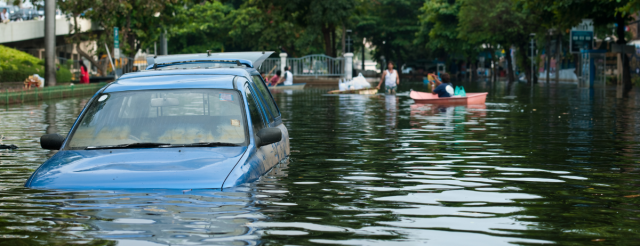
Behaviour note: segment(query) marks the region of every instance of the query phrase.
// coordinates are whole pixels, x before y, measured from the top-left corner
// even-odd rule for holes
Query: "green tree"
[[[529,62],[532,57],[528,57],[526,51],[528,46],[530,33],[544,33],[545,28],[535,24],[539,21],[541,12],[526,11],[522,6],[511,0],[462,0],[459,12],[458,37],[467,43],[477,45],[484,44],[488,46],[493,58],[495,55],[495,49],[491,47],[500,46],[507,50],[512,46],[518,47],[520,59],[520,67],[524,68],[527,78],[532,82]],[[510,83],[515,80],[512,65],[513,60],[511,56],[510,52],[505,52]]]
[[[174,24],[170,29],[170,53],[192,53],[210,50],[221,52],[226,51],[261,50],[277,50],[281,48],[293,56],[323,52],[322,43],[320,38],[321,34],[315,29],[306,29],[301,25],[286,18],[286,14],[279,8],[273,5],[255,1],[248,1],[241,3],[237,1],[226,2],[218,1],[213,1],[200,4],[191,4],[184,8],[177,9]]]
[[[476,63],[481,43],[472,43],[468,40],[464,40],[460,38],[459,28],[459,12],[463,1],[447,0],[427,0],[421,9],[421,13],[419,16],[421,27],[416,36],[415,44],[424,45],[426,49],[430,50],[434,53],[446,54],[450,57],[467,58],[467,64]],[[475,74],[475,64],[472,68],[472,74]]]
[[[292,12],[283,6],[277,5],[280,2],[271,2],[260,0],[249,0],[238,9],[234,22],[234,30],[232,30],[231,35],[235,40],[250,40],[250,47],[257,49],[281,50],[294,57],[310,54],[327,52],[322,45],[322,35],[319,28],[315,27],[307,27],[298,17],[302,12]],[[261,28],[244,28],[252,23],[260,23]]]
[[[352,20],[355,24],[358,38],[366,38],[366,41],[374,45],[374,56],[378,59],[383,55],[389,60],[395,61],[399,67],[406,61],[411,60],[423,59],[428,55],[423,45],[417,46],[414,43],[416,33],[420,31],[420,24],[417,17],[421,14],[420,7],[424,4],[424,0],[379,0],[377,1],[367,1],[360,3]]]
[[[119,27],[120,40],[122,53],[128,56],[133,57],[137,51],[143,47],[149,47],[156,41],[167,25],[173,21],[173,14],[177,8],[182,7],[183,1],[175,0],[126,0],[120,1],[92,0],[58,0],[58,5],[63,12],[70,14],[72,18],[76,19],[80,17],[87,18],[98,24],[103,31],[97,38],[103,43],[109,43],[108,40],[113,40],[113,34],[114,27]]]
[[[125,56],[132,57],[143,47],[150,47],[159,37],[167,25],[173,21],[173,14],[177,8],[181,7],[184,1],[174,0],[125,0],[119,1],[97,0],[58,0],[57,3],[60,9],[69,15],[74,21],[74,32],[70,39],[72,43],[75,43],[78,51],[84,58],[89,60],[92,64],[100,69],[101,74],[103,71],[91,54],[80,47],[80,42],[88,40],[94,40],[98,41],[98,49],[93,51],[96,55],[105,52],[103,44],[111,45],[114,35],[114,26],[119,28],[120,49]],[[78,18],[88,18],[98,25],[104,31],[85,33],[80,33],[77,23]]]
[[[630,14],[639,9],[640,4],[638,0],[587,0],[583,1],[567,0],[517,0],[527,11],[535,11],[541,9],[554,14],[549,18],[542,18],[539,22],[540,25],[553,26],[557,26],[561,28],[569,28],[578,24],[585,18],[593,19],[596,28],[606,26],[613,23],[616,25],[615,32],[616,39],[616,44],[623,45],[627,44],[625,29],[626,25],[631,18]],[[629,57],[626,55],[622,55],[622,81],[625,86],[625,91],[629,91],[632,86],[630,75],[630,70]]]
[[[303,0],[255,0],[249,2],[261,9],[266,9],[280,15],[284,23],[295,23],[308,32],[315,33],[320,32],[323,38],[325,54],[329,56],[337,56],[337,30],[339,26],[344,30],[356,7],[357,2],[354,0],[339,0],[325,1]]]
[[[178,53],[202,53],[207,50],[211,50],[215,52],[225,52],[225,41],[229,43],[230,22],[232,21],[230,17],[235,10],[232,5],[226,5],[216,1],[213,2],[206,2],[203,4],[192,4],[185,8],[177,9],[173,25],[169,28],[170,40],[169,53],[173,54]]]
[[[104,71],[92,54],[91,55],[92,51],[87,51],[82,47],[81,43],[84,41],[96,40],[99,34],[96,32],[80,32],[80,28],[78,20],[85,11],[89,9],[93,6],[94,1],[84,0],[73,0],[61,1],[61,0],[57,2],[59,8],[65,12],[68,13],[70,18],[72,19],[73,27],[71,31],[70,36],[66,38],[67,42],[75,45],[76,51],[84,58],[89,61],[92,65],[98,69],[98,73],[103,76],[105,75]]]

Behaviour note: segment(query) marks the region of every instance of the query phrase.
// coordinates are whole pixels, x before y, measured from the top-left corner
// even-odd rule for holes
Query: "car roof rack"
[[[258,68],[270,55],[274,53],[273,51],[247,52],[234,52],[212,53],[208,50],[207,53],[191,54],[163,55],[165,56],[147,56],[147,65],[156,68],[163,65],[168,66],[173,64],[201,62],[206,63],[206,62],[217,63],[227,63],[232,62],[241,65],[246,65],[247,67]]]
[[[246,60],[225,60],[203,59],[199,59],[197,60],[190,60],[178,61],[159,63],[155,63],[151,66],[147,66],[150,67],[147,69],[154,69],[154,70],[162,67],[181,64],[200,63],[229,63],[237,65],[239,67],[244,65],[248,67],[252,67],[252,65],[250,61]]]

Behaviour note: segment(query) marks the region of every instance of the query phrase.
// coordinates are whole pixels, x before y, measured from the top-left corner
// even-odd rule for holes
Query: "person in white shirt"
[[[286,66],[284,75],[282,76],[274,86],[276,86],[284,81],[284,85],[286,86],[289,85],[293,85],[293,75],[290,71],[290,66]]]
[[[387,94],[395,94],[395,93],[397,89],[397,85],[399,85],[399,77],[397,72],[394,68],[393,62],[389,62],[387,66],[387,70],[384,71],[382,75],[381,79],[377,87],[375,87],[379,90],[381,86],[383,81],[385,82],[385,90]]]
[[[9,12],[8,14],[6,7],[5,10],[4,8],[1,14],[0,12],[0,22],[2,23],[6,23],[10,22],[9,16]]]

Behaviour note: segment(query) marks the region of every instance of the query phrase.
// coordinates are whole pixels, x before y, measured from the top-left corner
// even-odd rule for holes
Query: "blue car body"
[[[261,92],[261,87],[266,85],[256,70],[248,65],[237,68],[193,69],[146,71],[127,74],[98,91],[87,104],[70,130],[59,151],[37,169],[28,180],[24,186],[34,188],[75,189],[116,189],[149,188],[184,189],[199,189],[206,188],[221,189],[256,180],[280,162],[285,161],[290,154],[288,132],[282,121],[279,111],[268,107],[269,100],[276,104],[268,90]],[[153,90],[175,90],[178,89],[215,89],[232,90],[240,94],[242,98],[248,142],[241,146],[150,148],[85,149],[73,149],[68,146],[71,137],[92,103],[97,103],[99,97],[108,93]],[[282,131],[281,141],[258,147],[257,129],[277,128]],[[261,120],[251,119],[248,96],[257,104]]]

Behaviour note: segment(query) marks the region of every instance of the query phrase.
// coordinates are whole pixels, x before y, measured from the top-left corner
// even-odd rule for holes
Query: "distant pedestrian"
[[[286,86],[288,85],[292,85],[293,83],[293,75],[290,71],[290,66],[286,66],[284,75],[280,78],[276,84],[277,87],[277,84],[284,82],[283,84]]]
[[[397,86],[399,85],[399,77],[397,72],[394,68],[394,64],[390,61],[387,65],[387,70],[385,70],[382,74],[381,80],[376,88],[379,90],[382,83],[385,82],[385,89],[386,93],[390,94],[394,94],[397,90]]]
[[[87,68],[83,62],[80,62],[81,67],[80,68],[81,72],[80,83],[87,84],[89,83],[89,75],[88,70]]]
[[[275,74],[269,81],[269,85],[272,86],[270,85],[275,85],[279,80],[281,75],[281,71],[279,69],[278,72],[277,70]]]
[[[436,85],[431,84],[431,88],[436,88],[432,90],[432,94],[437,94],[439,98],[447,97],[451,97],[453,96],[455,91],[451,85],[450,80],[450,75],[446,73],[441,73],[440,78],[441,76],[442,80],[441,82],[437,75],[433,74],[431,74],[435,81],[435,84]],[[430,83],[434,83],[434,82],[430,82]]]
[[[0,12],[0,22],[2,23],[6,23],[10,22],[10,18],[9,13],[8,13],[6,8],[4,8],[2,12],[1,14]]]

